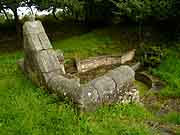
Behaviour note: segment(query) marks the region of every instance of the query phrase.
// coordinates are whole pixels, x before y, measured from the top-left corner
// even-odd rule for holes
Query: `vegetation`
[[[64,50],[65,55],[69,55],[71,59],[72,58],[76,55],[82,58],[86,58],[92,56],[109,54],[113,53],[118,54],[122,53],[122,47],[118,44],[113,44],[113,43],[112,39],[109,36],[105,35],[107,36],[98,35],[98,34],[94,32],[90,32],[92,33],[85,34],[81,36],[76,36],[69,39],[67,39],[60,41],[55,42],[54,45],[57,48],[62,48],[63,52]],[[116,47],[116,51],[115,49]]]
[[[157,68],[152,70],[153,73],[158,76],[163,80],[167,82],[168,84],[168,86],[160,93],[164,96],[166,96],[179,97],[180,95],[180,80],[179,75],[180,77],[180,71],[178,67],[180,66],[179,53],[179,52],[173,49],[171,50],[169,50],[169,52],[166,58],[166,59],[163,60],[161,65]]]
[[[180,134],[180,111],[179,107],[180,101],[180,57],[179,52],[180,50],[178,38],[173,36],[179,36],[179,30],[180,2],[176,0],[90,0],[0,0],[0,12],[5,15],[0,17],[0,89],[0,135],[41,135],[69,134],[82,135],[86,134],[99,135],[99,134],[106,135],[133,135],[176,134]],[[22,74],[16,63],[18,59],[23,58],[23,52],[16,46],[21,42],[22,34],[21,27],[24,20],[20,20],[16,10],[21,6],[25,6],[30,8],[33,6],[40,10],[51,10],[53,14],[46,17],[36,17],[42,21],[54,47],[63,51],[65,55],[65,65],[72,65],[76,57],[83,59],[92,56],[112,54],[114,55],[123,53],[127,50],[136,48],[140,59],[146,69],[150,69],[151,73],[166,82],[166,87],[158,91],[149,90],[145,84],[136,81],[135,83],[140,92],[141,101],[144,105],[138,104],[129,104],[125,105],[119,104],[114,104],[110,106],[104,106],[98,109],[96,112],[82,113],[75,109],[72,104],[67,101],[61,101],[56,97],[37,87]],[[13,17],[7,13],[8,8],[14,13]],[[63,10],[58,14],[55,14],[58,7]],[[113,25],[117,18],[119,24]],[[13,24],[10,19],[14,19]],[[19,38],[14,38],[17,34]],[[161,25],[167,27],[158,27]],[[167,24],[170,26],[168,30]]]
[[[133,104],[127,105],[116,105],[109,107],[105,107],[100,109],[93,113],[80,114],[73,109],[73,107],[65,102],[59,101],[56,97],[50,96],[41,89],[34,86],[31,82],[27,80],[22,73],[18,68],[16,63],[18,59],[23,57],[23,53],[19,52],[9,54],[5,53],[1,53],[0,58],[0,96],[0,104],[1,108],[0,119],[0,134],[3,135],[14,135],[19,134],[17,135],[31,134],[35,135],[58,134],[91,134],[95,135],[102,134],[106,135],[112,133],[110,134],[116,135],[120,134],[125,135],[129,134],[152,135],[158,132],[154,129],[153,129],[146,124],[146,119],[153,119],[153,115],[143,107],[138,105]],[[70,45],[68,40],[66,46]],[[91,42],[92,46],[96,45]],[[72,38],[71,40],[76,41]]]
[[[167,53],[166,55],[166,49],[163,49],[161,46],[157,45],[152,46],[154,45],[144,45],[146,46],[141,45],[141,50],[140,48],[138,53],[139,57],[139,61],[146,67],[155,67],[160,64],[163,58],[166,57]]]
[[[116,2],[117,1],[113,1],[118,8],[119,10],[118,14],[127,16],[128,17],[134,21],[139,22],[143,21],[141,20],[146,20],[153,17],[157,19],[161,19],[166,18],[170,16],[174,15],[175,11],[178,10],[176,6],[178,6],[175,4],[179,3],[175,0],[143,0],[145,1],[137,0],[119,0]]]
[[[33,134],[33,135],[60,134],[93,134],[97,135],[101,134],[105,135],[109,134],[116,135],[120,134],[125,135],[148,135],[159,134],[158,127],[154,127],[149,124],[149,121],[162,123],[167,125],[169,128],[169,123],[179,124],[179,112],[169,113],[158,117],[152,112],[147,109],[143,106],[134,104],[124,105],[117,104],[117,105],[103,107],[92,113],[80,113],[74,109],[72,105],[65,101],[61,101],[56,97],[45,92],[42,89],[35,86],[28,80],[24,76],[16,64],[17,60],[23,57],[23,53],[19,51],[12,53],[0,53],[0,87],[0,104],[1,108],[0,119],[0,135]],[[53,41],[53,44],[56,49],[61,49],[65,52],[66,58],[72,59],[74,53],[78,50],[81,58],[92,56],[108,52],[115,53],[122,51],[125,43],[114,45],[115,40],[108,35],[104,36],[100,35],[106,30],[99,30],[78,36],[59,41]],[[146,94],[147,88],[142,84],[138,84],[142,96]],[[174,128],[172,132],[178,133],[178,128]],[[153,70],[161,71],[161,64],[160,67]],[[178,61],[174,61],[171,65],[176,65]],[[107,46],[102,49],[103,45]],[[170,56],[174,57],[171,52]],[[111,48],[118,48],[116,50]]]
[[[164,116],[164,121],[172,123],[179,125],[180,123],[180,114],[177,112],[170,112]]]

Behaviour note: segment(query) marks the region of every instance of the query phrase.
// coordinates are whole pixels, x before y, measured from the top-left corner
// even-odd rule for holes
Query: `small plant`
[[[159,46],[153,46],[155,45],[151,46],[147,45],[145,47],[144,43],[142,46],[141,44],[141,48],[139,52],[139,58],[142,64],[146,67],[153,67],[157,66],[161,63],[162,57],[163,59],[166,55],[166,50],[164,49],[162,49],[162,47],[158,45]]]
[[[180,125],[180,113],[176,112],[170,112],[164,116],[164,121],[172,123],[179,125]]]

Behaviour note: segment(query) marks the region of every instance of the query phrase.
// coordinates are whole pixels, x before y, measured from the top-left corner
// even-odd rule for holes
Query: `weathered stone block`
[[[78,105],[81,110],[86,111],[95,111],[99,105],[103,104],[102,103],[100,99],[100,96],[97,90],[90,84],[84,84],[86,85],[82,85],[80,88],[80,92],[79,94],[80,98],[78,100]]]
[[[60,64],[58,58],[57,53],[53,50],[49,49],[51,50],[47,50],[39,51],[39,52],[35,54],[35,58],[37,61],[40,71],[44,73],[44,72],[48,73],[46,72],[52,72],[57,70],[61,70]]]
[[[135,72],[128,66],[119,66],[121,67],[114,69],[116,70],[109,71],[107,74],[107,76],[111,77],[116,83],[117,85],[117,87],[121,88],[122,86],[126,84],[133,83],[133,82],[135,79]]]
[[[80,85],[78,81],[74,79],[68,79],[60,75],[57,75],[57,74],[51,78],[48,82],[47,85],[50,90],[55,93],[60,97],[68,97],[73,100],[73,101],[77,103],[79,101],[80,95]]]
[[[115,87],[117,87],[116,84],[117,86],[116,82],[113,81],[112,78],[111,78],[107,76],[104,76],[100,77],[92,81],[91,80],[91,85],[97,90],[100,97],[100,99],[103,104],[108,103],[112,103],[115,99],[117,95],[115,94],[117,94],[116,91],[117,88]]]
[[[85,108],[83,110],[93,111],[94,110],[99,106],[105,104],[111,104],[117,102],[124,103],[135,102],[133,101],[137,102],[139,97],[136,95],[138,94],[136,89],[134,88],[133,83],[135,78],[134,74],[135,75],[134,71],[128,66],[122,66],[118,68],[117,68],[114,70],[110,71],[106,74],[89,82],[89,83],[82,86],[81,87],[82,92],[81,94],[81,98],[79,101],[81,108]]]
[[[33,22],[27,21],[29,22],[25,22],[25,24],[23,26],[24,43],[24,48],[26,52],[26,50],[29,51],[39,51],[52,48],[51,44],[48,38],[42,25],[40,21],[31,21]]]

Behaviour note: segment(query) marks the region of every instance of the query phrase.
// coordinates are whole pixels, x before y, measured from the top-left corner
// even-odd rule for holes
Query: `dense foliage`
[[[86,21],[97,21],[101,20],[106,21],[111,21],[112,17],[112,13],[115,13],[115,15],[120,16],[128,17],[130,19],[134,21],[139,22],[146,20],[163,20],[168,19],[173,17],[177,17],[180,13],[179,9],[180,7],[180,2],[177,0],[123,0],[1,0],[0,3],[0,9],[3,13],[7,14],[6,13],[3,9],[11,9],[13,12],[16,20],[17,22],[17,8],[20,6],[29,6],[27,7],[35,6],[39,9],[42,10],[51,8],[52,9],[52,13],[56,18],[55,13],[57,8],[59,8],[63,9],[63,12],[68,12],[69,16],[73,16],[77,19],[81,18],[82,19]]]
[[[61,18],[66,17],[71,18],[76,21],[81,21],[88,25],[88,29],[90,25],[91,26],[98,25],[102,26],[106,24],[112,23],[114,18],[123,18],[123,20],[130,20],[138,23],[139,25],[138,29],[139,35],[139,40],[141,40],[142,34],[142,26],[144,22],[148,22],[167,21],[173,22],[174,28],[170,28],[177,30],[176,26],[179,25],[179,18],[180,12],[179,10],[180,6],[180,2],[177,0],[120,0],[0,0],[0,11],[5,14],[8,21],[8,16],[5,9],[10,9],[14,14],[14,19],[18,40],[16,41],[20,41],[21,33],[21,27],[19,22],[19,18],[17,12],[19,6],[25,6],[30,8],[33,6],[40,10],[47,10],[52,11],[52,14],[56,20],[59,20],[59,16],[56,15],[57,8],[62,9],[60,14],[59,14]]]
[[[139,49],[139,59],[141,62],[145,67],[154,67],[160,64],[162,59],[165,57],[167,52],[166,53],[166,49],[164,49],[159,45],[155,44],[157,45],[147,45],[141,46],[141,49]]]
[[[180,3],[176,0],[139,0],[120,0],[116,1],[112,0],[112,1],[118,8],[116,14],[121,15],[127,16],[128,17],[133,20],[138,22],[143,20],[155,18],[153,19],[157,20],[163,20],[173,16],[175,16],[179,14],[179,9],[178,11],[179,5]]]

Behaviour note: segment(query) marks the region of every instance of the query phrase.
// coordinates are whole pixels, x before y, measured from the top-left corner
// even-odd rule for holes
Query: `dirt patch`
[[[180,112],[180,99],[178,98],[164,98],[157,95],[157,93],[155,94],[152,92],[151,92],[145,96],[142,96],[141,99],[142,103],[144,104],[146,108],[152,112],[154,112],[157,116],[161,116],[173,111],[178,112]]]

